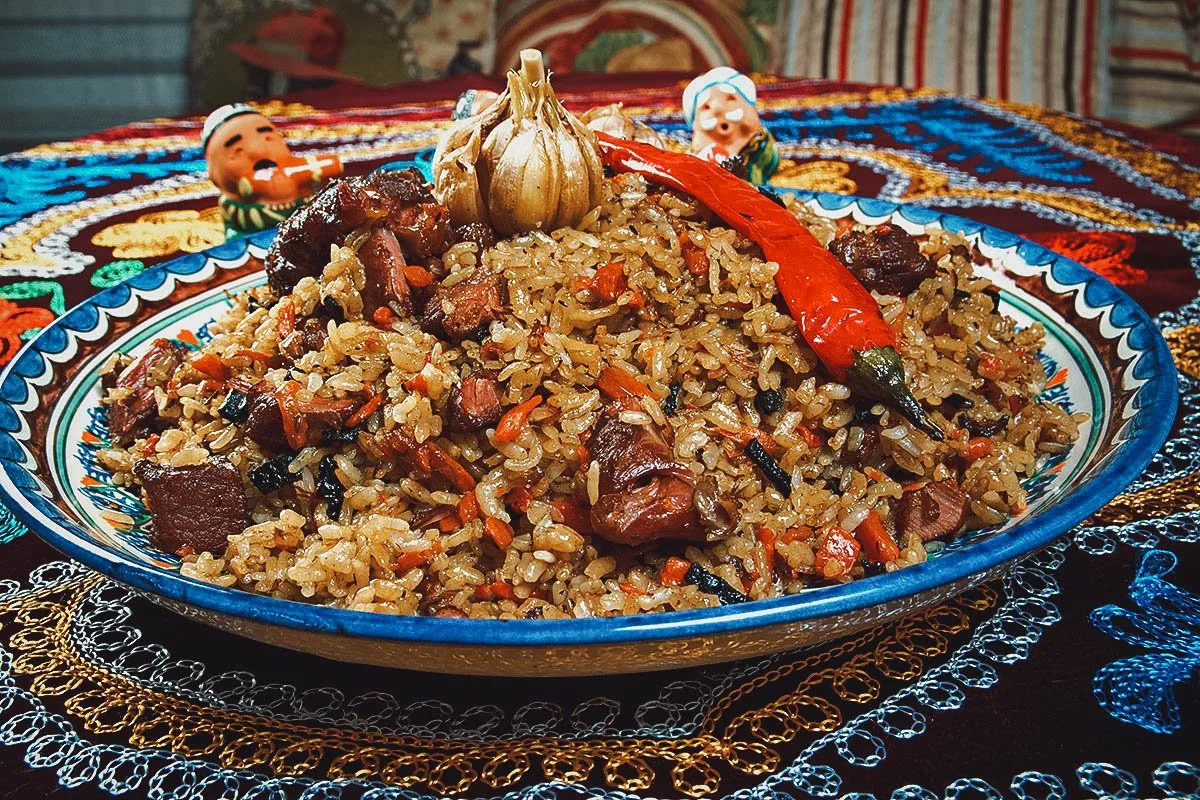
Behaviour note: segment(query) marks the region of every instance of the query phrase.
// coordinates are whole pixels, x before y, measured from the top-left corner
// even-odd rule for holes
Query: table
[[[999,579],[933,611],[817,649],[708,669],[582,680],[464,679],[336,664],[237,639],[172,615],[60,557],[0,511],[0,798],[134,796],[227,798],[674,797],[1018,798],[1200,796],[1200,500],[1200,279],[1200,146],[1188,140],[1019,105],[920,91],[762,77],[759,107],[783,147],[779,186],[872,195],[946,209],[1029,236],[1087,265],[1132,293],[1166,330],[1181,372],[1181,408],[1172,440],[1142,478],[1086,524]],[[0,159],[0,358],[7,360],[33,330],[94,291],[180,252],[196,252],[221,241],[219,219],[197,146],[200,118],[139,123]],[[440,128],[461,88],[494,81],[459,79],[426,86],[300,96],[266,106],[297,150],[338,151],[354,173],[397,162],[427,165]],[[559,90],[575,109],[620,100],[669,136],[682,136],[679,75],[562,80]],[[1153,607],[1149,580],[1130,598],[1130,583],[1145,552],[1150,566],[1175,556],[1180,564],[1163,579],[1183,593],[1176,608]],[[1110,603],[1136,613],[1121,638],[1094,611]]]

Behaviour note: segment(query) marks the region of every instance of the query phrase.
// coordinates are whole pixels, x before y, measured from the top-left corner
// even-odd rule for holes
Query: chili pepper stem
[[[895,408],[914,425],[935,440],[942,441],[946,435],[930,418],[906,386],[903,366],[897,351],[892,347],[886,346],[855,352],[853,365],[846,372],[847,382],[854,388]]]

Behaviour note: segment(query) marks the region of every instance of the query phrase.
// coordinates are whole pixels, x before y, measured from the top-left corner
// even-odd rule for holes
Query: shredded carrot
[[[870,560],[877,563],[887,563],[900,557],[900,550],[894,538],[888,530],[877,512],[872,509],[855,531],[855,536],[862,548],[863,554]]]
[[[628,286],[624,271],[624,262],[608,262],[598,269],[593,282],[592,289],[597,296],[607,301],[613,301],[625,291]]]
[[[473,490],[476,484],[476,480],[466,468],[436,443],[430,441],[425,443],[422,449],[427,456],[432,470],[448,480],[455,490],[461,493]]]
[[[273,356],[269,354],[262,353],[254,350],[246,349],[242,349],[235,352],[235,357],[244,357],[262,363],[268,363],[272,360]]]
[[[405,266],[403,270],[406,282],[411,286],[419,288],[425,287],[430,285],[435,281],[433,276],[426,268],[419,266]]]
[[[814,565],[819,576],[826,578],[837,578],[848,574],[857,560],[861,550],[859,542],[849,533],[839,528],[829,528],[823,541],[816,551]]]
[[[360,407],[347,418],[345,427],[352,428],[364,422],[379,409],[383,402],[385,395],[380,393],[373,395]]]
[[[518,437],[525,427],[530,413],[542,403],[543,399],[541,395],[535,394],[527,400],[505,412],[496,427],[494,437],[494,443],[505,443],[513,441]]]
[[[902,487],[902,492],[905,493],[916,491],[922,488],[926,485],[926,481],[917,481],[906,485]]]
[[[278,333],[280,341],[286,339],[289,335],[295,331],[295,309],[290,301],[285,301],[279,304],[278,325]]]
[[[863,471],[866,476],[873,481],[877,482],[881,482],[887,478],[886,474],[874,467],[866,467]]]
[[[683,584],[687,572],[691,566],[690,562],[678,557],[670,556],[661,569],[659,577],[662,584],[669,586],[679,586]]]
[[[805,442],[810,449],[817,449],[821,447],[823,443],[821,436],[817,433],[807,424],[801,424],[797,427],[796,432]]]
[[[478,587],[473,594],[475,599],[484,600],[504,599],[509,600],[514,600],[516,596],[511,586],[503,581],[496,581],[490,584]]]
[[[593,289],[594,279],[588,276],[575,276],[572,282],[573,290],[577,292]]]
[[[813,537],[814,533],[813,529],[808,526],[799,526],[799,527],[787,529],[783,534],[779,536],[779,541],[786,544],[790,544],[799,541],[805,541],[809,540]]]
[[[992,454],[992,443],[988,438],[982,437],[974,437],[969,440],[967,444],[965,453],[967,460],[974,461]]]
[[[777,454],[783,451],[782,446],[769,434],[757,428],[751,427],[746,427],[736,431],[717,430],[719,433],[734,441],[743,448],[752,440],[757,440],[768,453]]]
[[[372,314],[372,318],[375,323],[380,326],[386,328],[391,326],[395,320],[395,315],[389,306],[384,305],[376,309]]]
[[[280,408],[284,432],[290,446],[296,450],[302,449],[306,444],[308,428],[307,418],[300,412],[298,394],[302,387],[297,381],[286,381],[275,393]]]
[[[428,382],[423,372],[419,372],[412,378],[404,382],[403,386],[410,391],[418,393],[423,395],[428,396]]]
[[[457,514],[461,522],[465,524],[472,522],[480,517],[481,511],[476,495],[473,491],[464,493],[457,506]]]
[[[619,587],[624,593],[634,597],[645,595],[645,592],[629,582],[621,582]]]
[[[522,514],[526,513],[533,498],[530,488],[526,486],[518,486],[509,491],[506,495],[506,504]]]
[[[228,379],[231,374],[229,367],[222,362],[217,356],[211,353],[207,353],[192,360],[191,364],[196,370],[209,377],[222,382]]]
[[[436,555],[440,553],[442,548],[440,542],[433,542],[429,548],[419,551],[401,553],[392,564],[392,568],[398,573],[406,572],[412,568],[425,565]]]
[[[586,464],[590,461],[590,453],[587,447],[580,443],[576,448],[576,456],[581,465]]]
[[[488,517],[485,521],[485,533],[496,545],[500,550],[505,550],[511,545],[514,538],[514,533],[512,528],[504,521],[494,517]]]
[[[630,308],[640,309],[645,307],[646,301],[644,294],[639,290],[634,290],[631,294],[628,304]]]
[[[607,366],[601,372],[596,385],[602,393],[611,399],[617,399],[625,397],[654,396],[648,387],[639,382],[635,376],[623,368],[611,366]]]
[[[443,517],[437,521],[438,529],[443,533],[450,533],[461,528],[461,522],[456,514],[452,513]]]
[[[688,270],[692,275],[705,275],[709,270],[710,266],[706,250],[692,242],[687,232],[683,231],[679,235],[682,254]]]

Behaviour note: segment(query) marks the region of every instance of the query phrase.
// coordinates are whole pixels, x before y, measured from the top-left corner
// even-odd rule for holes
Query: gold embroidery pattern
[[[830,646],[789,656],[769,670],[754,675],[716,699],[695,734],[684,738],[574,738],[539,736],[463,739],[423,737],[289,720],[201,703],[152,688],[89,659],[80,648],[75,632],[84,606],[106,585],[102,577],[90,573],[0,604],[0,627],[14,656],[12,668],[38,697],[62,697],[67,712],[90,733],[124,737],[138,749],[165,748],[181,755],[211,759],[230,769],[265,770],[275,775],[379,780],[388,784],[448,794],[512,787],[522,781],[601,781],[609,787],[629,792],[647,789],[658,779],[668,778],[676,791],[697,798],[721,789],[722,774],[740,774],[749,779],[776,771],[784,757],[782,749],[803,747],[807,741],[842,726],[847,713],[856,714],[880,698],[885,681],[913,681],[927,669],[926,661],[946,655],[998,602],[998,594],[987,585],[889,627],[871,629]]]
[[[782,158],[777,171],[771,179],[771,184],[776,187],[835,193],[850,194],[856,193],[858,188],[857,183],[849,177],[850,165],[843,161],[827,160],[800,162],[787,158]]]
[[[151,258],[170,255],[177,252],[196,253],[223,243],[225,239],[221,211],[216,207],[202,211],[186,210],[164,210],[141,215],[133,222],[115,223],[92,236],[92,244],[112,249],[112,257],[134,259]]]

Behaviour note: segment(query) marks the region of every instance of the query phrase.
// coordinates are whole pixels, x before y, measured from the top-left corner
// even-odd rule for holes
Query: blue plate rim
[[[63,553],[127,585],[176,602],[247,621],[311,632],[411,643],[469,647],[576,647],[721,635],[836,616],[874,606],[883,606],[966,580],[1040,550],[1106,504],[1140,474],[1169,436],[1178,404],[1178,378],[1168,345],[1145,311],[1123,291],[1081,265],[1017,235],[949,213],[872,198],[792,190],[800,198],[813,199],[830,212],[854,206],[872,218],[897,213],[920,225],[935,222],[951,232],[975,233],[1005,249],[1015,247],[1028,263],[1047,266],[1055,279],[1087,295],[1096,288],[1132,340],[1137,333],[1142,342],[1137,412],[1129,421],[1145,416],[1099,471],[1044,512],[1003,532],[947,556],[893,573],[779,598],[714,608],[617,617],[557,620],[471,620],[387,615],[312,605],[218,587],[127,560],[117,552],[105,556],[73,541],[72,537],[35,516],[11,472],[27,472],[23,466],[5,458],[0,498],[37,535]],[[55,320],[22,348],[0,375],[0,395],[15,375],[28,386],[28,378],[18,370],[30,357],[49,358],[39,346],[65,327],[62,323],[77,313],[114,305],[97,301],[128,296],[131,285],[160,284],[173,274],[192,274],[211,251],[170,260],[95,294]],[[239,259],[251,244],[264,249],[275,235],[272,230],[217,246],[219,260],[229,260],[230,248],[240,246]],[[15,405],[5,399],[0,407]],[[186,264],[178,273],[171,268]]]

